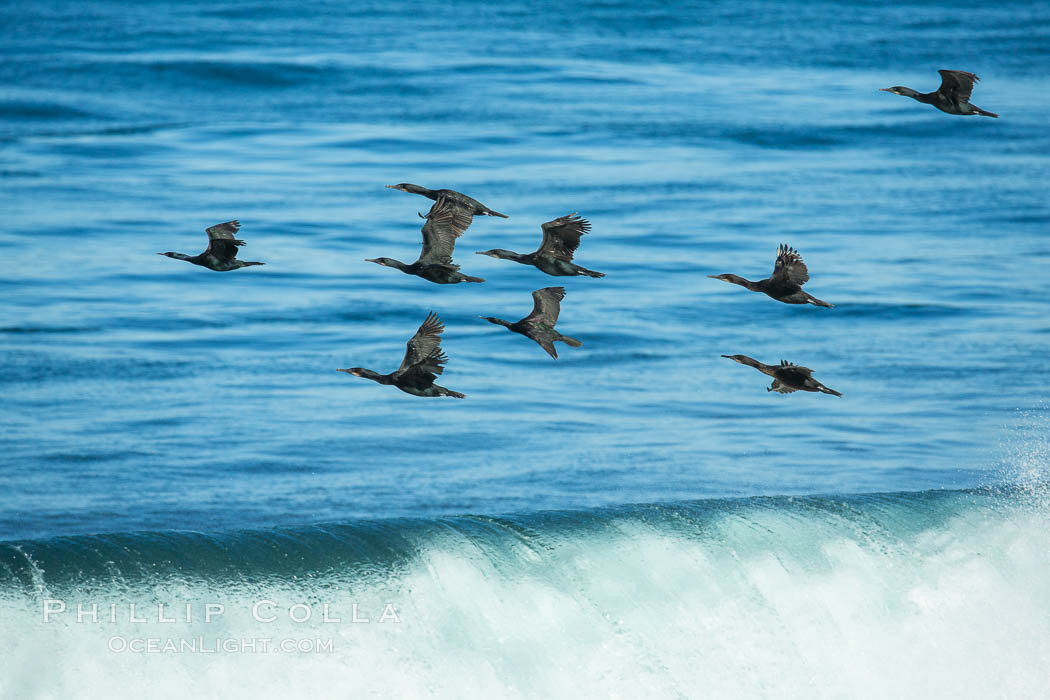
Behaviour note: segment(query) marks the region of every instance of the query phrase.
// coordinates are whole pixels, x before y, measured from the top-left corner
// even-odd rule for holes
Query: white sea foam
[[[337,573],[303,580],[175,583],[169,580],[126,587],[65,589],[4,598],[0,687],[4,698],[358,697],[939,698],[1045,698],[1050,684],[1050,530],[1045,509],[1007,507],[1000,496],[961,493],[944,500],[795,509],[792,501],[746,503],[678,530],[634,515],[611,518],[600,527],[564,529],[543,538],[516,538],[502,548],[458,532],[427,539],[407,562],[346,578]],[[200,639],[293,639],[316,645],[304,653],[245,651],[136,653],[112,650],[112,639]],[[75,603],[101,602],[102,622],[76,622]],[[67,609],[42,622],[42,600],[61,595]],[[222,603],[225,612],[207,624],[201,618],[207,603]],[[159,622],[158,602],[179,622]],[[148,622],[129,621],[129,601]],[[189,603],[193,621],[181,619]],[[391,609],[398,619],[378,620]],[[107,621],[115,602],[117,622]],[[945,512],[933,518],[923,508]]]

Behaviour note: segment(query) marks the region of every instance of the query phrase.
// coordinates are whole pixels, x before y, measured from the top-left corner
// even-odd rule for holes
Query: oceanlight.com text
[[[299,654],[332,653],[334,649],[333,639],[251,638],[206,638],[202,636],[191,638],[175,638],[153,637],[144,638],[117,636],[109,637],[107,644],[108,651],[115,653],[150,654],[215,654],[219,653],[232,654]]]

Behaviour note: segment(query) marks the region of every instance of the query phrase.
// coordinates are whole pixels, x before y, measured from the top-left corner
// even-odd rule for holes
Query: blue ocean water
[[[344,628],[335,655],[305,655],[313,684],[350,669],[365,688],[398,696],[558,696],[572,677],[589,677],[604,695],[723,696],[735,678],[738,697],[889,697],[922,687],[926,696],[1031,697],[1050,680],[1037,664],[1050,637],[1046,569],[1045,459],[1050,185],[1050,6],[1035,2],[802,3],[513,3],[75,2],[69,0],[0,5],[0,534],[4,659],[30,659],[56,642],[72,657],[98,664],[96,633],[37,625],[43,599],[202,601],[221,592],[242,603],[261,595],[399,604],[402,623]],[[486,284],[439,286],[363,261],[380,255],[413,261],[428,200],[382,187],[399,181],[461,190],[511,218],[478,218],[457,244],[456,261]],[[333,371],[356,365],[390,372],[429,309],[446,322],[444,384],[467,400],[425,400]],[[535,249],[543,222],[575,210],[593,223],[576,260],[607,278],[556,278],[473,251]],[[724,272],[764,278],[782,241],[800,249],[812,273],[806,289],[836,308],[792,307],[706,277]],[[559,330],[584,342],[551,361],[536,344],[477,318],[527,315],[534,288],[565,285]],[[956,118],[877,88],[936,89],[939,67],[978,73],[973,102],[1002,118]],[[154,255],[163,251],[201,252],[207,225],[238,218],[244,258],[267,266],[221,274]],[[845,397],[767,394],[768,378],[719,356],[737,353],[804,364]],[[138,670],[139,661],[208,695],[225,672],[194,660],[107,654],[97,673]],[[5,673],[0,695],[60,696],[77,674],[44,679]],[[288,696],[286,669],[248,663],[257,697]],[[896,648],[897,629],[929,672],[882,679]],[[1006,646],[975,662],[991,636]],[[996,625],[1024,630],[1009,643]],[[983,605],[973,632],[962,624]]]

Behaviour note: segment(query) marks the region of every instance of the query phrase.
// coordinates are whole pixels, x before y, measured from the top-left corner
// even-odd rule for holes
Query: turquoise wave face
[[[10,670],[0,687],[7,696],[62,695],[86,690],[109,697],[185,697],[187,687],[215,687],[219,673],[242,679],[224,691],[228,697],[330,696],[335,683],[352,695],[380,693],[398,697],[564,697],[582,681],[594,694],[633,697],[682,697],[702,692],[719,697],[903,697],[919,691],[928,697],[1039,696],[1050,677],[1045,664],[1048,642],[1050,515],[1045,486],[1024,489],[798,498],[762,498],[547,513],[517,517],[361,522],[211,535],[183,532],[62,538],[1,544],[0,650]],[[41,676],[30,661],[56,653],[66,662],[63,673]]]
[[[434,519],[362,520],[300,527],[211,533],[180,531],[105,534],[0,542],[0,582],[6,590],[29,593],[111,587],[132,590],[170,581],[196,581],[213,585],[305,577],[351,582],[409,567],[423,551],[438,549],[458,551],[464,546],[487,556],[495,567],[533,561],[518,555],[528,551],[539,563],[567,544],[583,546],[621,536],[624,528],[641,528],[709,550],[783,550],[800,557],[827,538],[854,537],[862,544],[902,541],[943,526],[946,521],[970,510],[995,514],[1034,503],[1026,494],[1043,490],[1002,487],[993,489],[820,497],[765,497],[612,507],[585,511],[555,511],[509,516],[462,516]],[[792,522],[805,531],[792,532]]]

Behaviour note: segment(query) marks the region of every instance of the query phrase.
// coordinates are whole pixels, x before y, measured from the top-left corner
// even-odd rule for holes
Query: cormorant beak
[[[354,376],[360,376],[360,374],[355,371],[351,369],[337,369],[337,371],[342,372],[344,372],[350,374]]]
[[[368,262],[372,262],[378,264],[384,265],[385,263],[382,262],[378,259],[365,259],[364,261]]]
[[[397,185],[386,185],[385,188],[389,188],[398,190],[402,189]]]
[[[729,281],[718,275],[708,275],[707,277],[720,280],[721,281]]]
[[[879,89],[879,91],[884,91],[888,92],[895,93],[894,89],[892,88],[882,88],[884,89]]]

